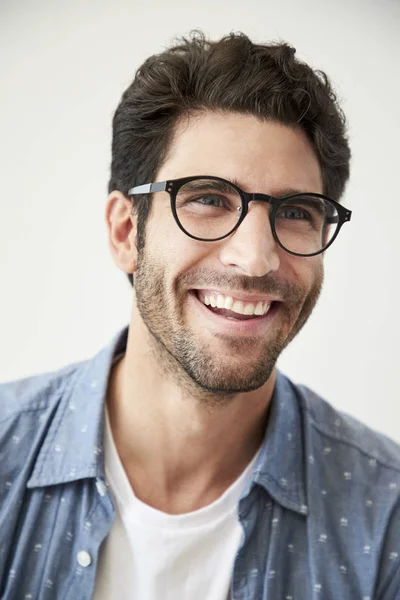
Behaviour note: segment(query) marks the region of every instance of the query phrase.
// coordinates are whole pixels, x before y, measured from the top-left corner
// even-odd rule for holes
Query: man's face
[[[271,233],[268,203],[250,202],[248,213],[241,225],[231,236],[218,242],[202,242],[191,239],[178,228],[171,213],[169,195],[163,192],[154,194],[152,211],[146,226],[146,243],[139,255],[134,278],[138,311],[142,320],[149,330],[157,358],[177,374],[186,373],[199,389],[216,394],[228,395],[257,389],[267,381],[281,351],[298,332],[309,316],[317,300],[322,283],[323,273],[321,257],[298,257],[290,255],[276,245]],[[263,122],[252,116],[208,112],[184,122],[178,127],[167,159],[154,180],[159,181],[195,175],[211,175],[234,181],[246,192],[258,192],[279,196],[287,190],[322,193],[322,181],[318,162],[306,137],[301,131],[272,122]],[[250,313],[258,306],[255,315],[238,314],[243,308]],[[205,302],[218,303],[215,308]]]

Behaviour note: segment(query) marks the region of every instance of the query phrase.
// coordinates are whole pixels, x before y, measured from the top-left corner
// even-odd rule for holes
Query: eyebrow
[[[228,193],[232,191],[232,188],[230,184],[229,180],[224,180],[222,181],[204,178],[205,179],[195,180],[191,181],[185,184],[185,189],[194,190],[192,191],[200,190],[204,188],[204,181],[207,181],[207,188],[211,190],[215,190],[228,192]]]
[[[310,190],[298,189],[287,187],[289,188],[280,188],[274,191],[276,193],[266,194],[278,199],[297,194],[303,194],[312,193]],[[233,178],[232,183],[241,189],[243,189],[243,187],[238,180],[234,179]],[[265,192],[256,192],[252,191],[251,193],[267,193]]]
[[[270,194],[276,198],[284,198],[284,197],[293,195],[298,194],[304,194],[313,193],[308,190],[298,189],[292,188],[282,188],[284,189],[280,189],[274,194]]]

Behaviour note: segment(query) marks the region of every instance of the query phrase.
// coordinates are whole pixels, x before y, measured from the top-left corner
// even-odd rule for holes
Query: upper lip
[[[193,291],[197,293],[207,294],[214,293],[220,294],[224,296],[230,296],[236,300],[240,300],[246,302],[256,303],[260,301],[264,303],[269,302],[271,303],[275,301],[277,302],[281,301],[280,299],[266,295],[258,294],[247,294],[242,291],[236,290],[223,290],[215,288],[194,288]]]

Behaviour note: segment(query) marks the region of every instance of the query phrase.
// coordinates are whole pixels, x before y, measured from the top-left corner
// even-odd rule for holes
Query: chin
[[[246,368],[245,364],[237,365],[238,361],[229,361],[234,364],[219,364],[207,369],[192,368],[193,366],[186,365],[185,371],[192,381],[200,390],[218,396],[230,396],[238,394],[250,392],[259,389],[268,381],[277,361],[272,357],[266,361],[258,362],[255,367],[254,362]]]

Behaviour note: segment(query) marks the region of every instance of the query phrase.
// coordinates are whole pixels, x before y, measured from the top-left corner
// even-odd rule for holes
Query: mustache
[[[291,301],[292,302],[301,301],[304,295],[302,288],[291,282],[287,281],[273,273],[260,277],[254,277],[214,272],[203,268],[183,274],[177,281],[177,287],[182,289],[186,288],[197,287],[211,288],[216,287],[239,290],[245,292],[263,294],[276,296],[281,300]]]

